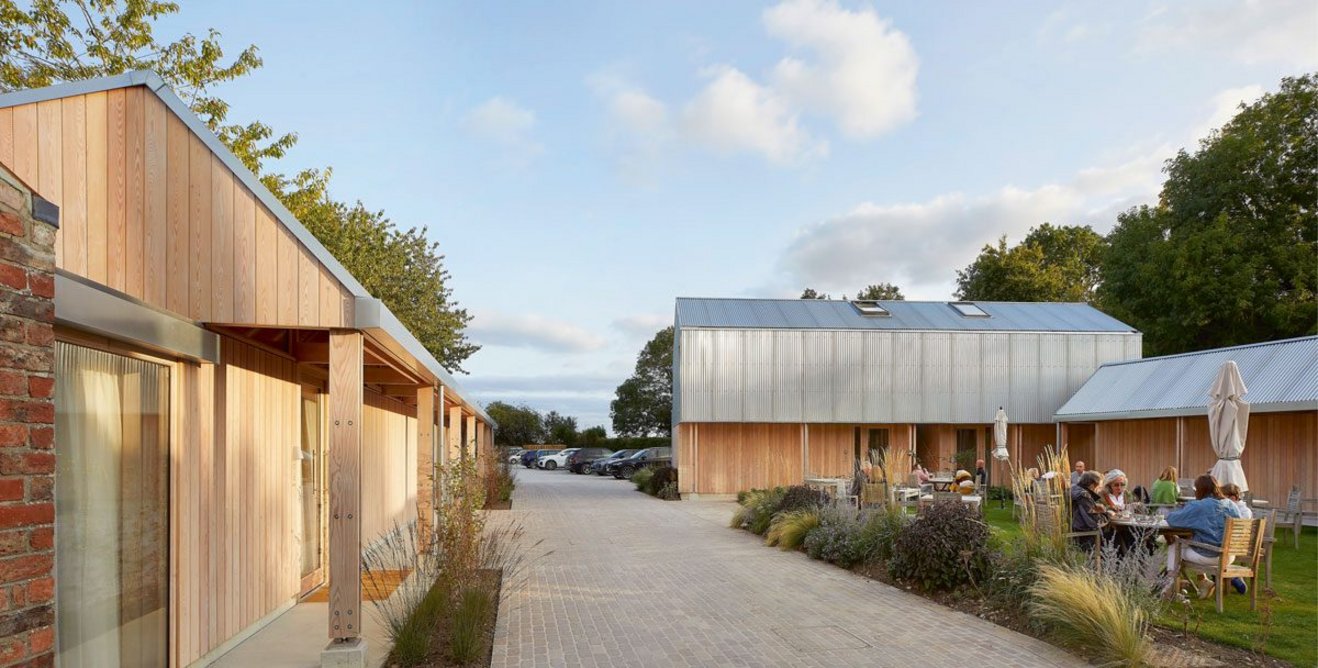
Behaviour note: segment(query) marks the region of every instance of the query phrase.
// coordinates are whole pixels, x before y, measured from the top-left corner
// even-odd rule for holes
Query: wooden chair
[[[1199,564],[1181,560],[1181,575],[1191,582],[1190,573],[1215,576],[1216,608],[1220,614],[1223,610],[1223,598],[1227,581],[1236,577],[1254,580],[1250,589],[1250,609],[1255,610],[1258,589],[1256,578],[1259,562],[1262,555],[1262,545],[1267,519],[1247,519],[1227,518],[1222,547],[1189,541],[1184,544],[1203,554],[1219,553],[1217,563]]]
[[[1307,506],[1318,504],[1318,499],[1311,498],[1307,499],[1303,498],[1299,485],[1292,487],[1288,495],[1285,509],[1281,510],[1276,520],[1278,524],[1285,526],[1293,532],[1294,544],[1298,550],[1299,544],[1299,538],[1303,528],[1304,519],[1318,517],[1318,513],[1306,510]]]
[[[1278,511],[1274,509],[1263,512],[1262,517],[1265,521],[1265,526],[1262,547],[1263,554],[1262,558],[1264,567],[1266,571],[1266,575],[1265,579],[1267,588],[1272,589],[1272,554],[1275,543],[1276,518]]]
[[[1036,523],[1040,531],[1044,533],[1050,533],[1055,530],[1055,522],[1060,519],[1064,524],[1063,526],[1069,526],[1070,516],[1058,518],[1056,514],[1058,505],[1049,503],[1036,503],[1035,508]],[[1094,538],[1094,544],[1092,552],[1096,570],[1101,570],[1102,544],[1103,539],[1101,530],[1083,532],[1063,531],[1062,538],[1074,540],[1078,538]]]

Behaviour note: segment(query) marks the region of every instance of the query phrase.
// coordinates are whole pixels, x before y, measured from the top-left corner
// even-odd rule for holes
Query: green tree
[[[578,436],[577,443],[582,447],[591,447],[598,446],[608,438],[607,431],[604,426],[595,426],[583,430]]]
[[[858,292],[855,298],[857,300],[904,300],[905,298],[898,286],[890,283],[880,283],[867,286]]]
[[[550,443],[571,446],[576,445],[578,440],[577,421],[575,417],[566,416],[554,411],[550,411],[543,418],[545,428],[547,432],[547,438]]]
[[[672,377],[674,329],[670,326],[658,332],[643,348],[638,357],[633,375],[617,387],[615,399],[611,403],[611,413],[614,434],[625,436],[671,435],[673,377]]]
[[[496,400],[485,406],[485,410],[498,425],[494,438],[495,445],[500,446],[519,447],[544,443],[546,434],[543,418],[536,410],[524,405],[516,406]]]
[[[1102,269],[1101,303],[1109,312],[1143,331],[1146,354],[1158,355],[1304,335],[1318,332],[1315,274],[1318,270],[1318,214],[1315,203],[1318,179],[1318,74],[1283,79],[1279,90],[1243,107],[1231,121],[1202,141],[1194,154],[1183,150],[1166,164],[1166,178],[1158,206],[1134,208],[1122,214],[1108,238],[1111,249]]]
[[[805,288],[799,298],[802,299],[813,299],[826,300],[831,298],[827,293],[820,293],[812,288]]]
[[[226,59],[218,31],[211,29],[203,39],[190,34],[164,44],[154,35],[155,21],[179,11],[178,3],[147,0],[37,0],[20,7],[16,0],[0,0],[0,93],[145,69],[155,71],[235,154],[375,297],[379,297],[449,371],[463,372],[462,363],[479,349],[465,338],[469,314],[455,304],[437,244],[428,242],[425,228],[398,229],[382,212],[368,210],[359,202],[351,206],[328,197],[329,170],[307,170],[290,177],[264,170],[265,163],[283,157],[296,141],[294,133],[278,134],[261,122],[229,123],[230,105],[210,91],[216,86],[247,75],[262,65],[256,46],[248,46],[232,59]]]
[[[1104,238],[1087,226],[1055,226],[1045,223],[1031,231],[1019,245],[1008,248],[1005,235],[999,239],[997,246],[985,245],[980,254],[966,269],[957,271],[957,298],[963,300],[1003,301],[1094,302],[1106,246]]]

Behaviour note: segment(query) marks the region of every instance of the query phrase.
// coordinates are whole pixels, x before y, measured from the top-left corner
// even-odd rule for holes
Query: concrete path
[[[1049,645],[805,556],[765,547],[758,537],[726,527],[734,505],[728,502],[664,502],[636,492],[628,482],[569,473],[519,469],[513,511],[501,511],[524,522],[530,542],[543,539],[538,553],[553,552],[533,561],[501,605],[493,652],[493,666],[1073,666],[1084,662]]]

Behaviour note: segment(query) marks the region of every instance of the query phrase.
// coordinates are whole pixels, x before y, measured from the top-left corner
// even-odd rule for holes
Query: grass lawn
[[[1270,602],[1272,621],[1265,652],[1298,666],[1318,666],[1318,530],[1307,527],[1301,535],[1300,548],[1296,549],[1289,531],[1279,529],[1273,557],[1273,587],[1277,596]],[[1260,614],[1264,607],[1264,595],[1260,593],[1258,611],[1249,611],[1249,597],[1236,595],[1232,590],[1225,598],[1223,614],[1217,614],[1213,598],[1194,601],[1193,608],[1199,619],[1198,635],[1224,644],[1251,649],[1263,630]],[[1000,510],[994,501],[987,510],[987,522],[997,531],[1010,535],[1020,533],[1019,525],[1013,518],[1010,504]],[[1179,630],[1183,622],[1176,615],[1169,614],[1158,620],[1159,625]],[[1197,623],[1192,614],[1191,629]]]

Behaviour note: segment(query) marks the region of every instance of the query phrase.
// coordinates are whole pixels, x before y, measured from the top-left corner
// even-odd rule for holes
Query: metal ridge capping
[[[137,70],[116,75],[61,83],[46,87],[0,94],[0,108],[4,108],[133,86],[144,86],[159,98],[220,160],[235,176],[273,215],[288,230],[347,288],[359,304],[366,298],[378,302],[342,264],[298,220],[191,110],[162,78],[151,70]],[[469,399],[454,379],[381,301],[377,321],[395,326],[371,325],[384,331],[400,343],[406,351],[428,368],[444,385],[488,423],[496,425],[480,406]],[[359,315],[353,326],[360,329],[362,319]]]

